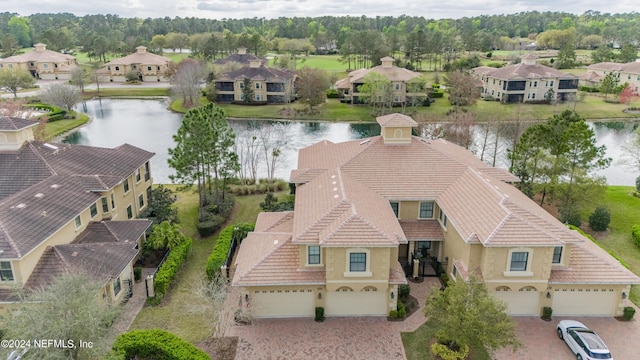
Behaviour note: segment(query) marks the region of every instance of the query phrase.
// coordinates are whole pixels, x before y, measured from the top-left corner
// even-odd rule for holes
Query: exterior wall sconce
[[[625,292],[622,292],[621,298],[624,299],[626,299],[627,295]]]
[[[318,293],[318,299],[321,300],[322,298],[322,293]]]
[[[391,299],[394,299],[395,297],[394,291],[393,293],[392,291],[390,295]]]
[[[245,294],[245,300],[248,304],[249,300],[249,295],[247,294]]]
[[[546,298],[550,299],[551,297],[551,293],[548,291],[547,290],[546,297]]]

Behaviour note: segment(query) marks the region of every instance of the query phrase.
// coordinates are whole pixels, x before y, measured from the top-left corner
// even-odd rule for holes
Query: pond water
[[[169,175],[174,172],[167,164],[168,148],[176,146],[172,138],[180,126],[182,115],[168,111],[166,102],[162,100],[103,99],[89,101],[77,109],[87,113],[93,118],[92,122],[64,138],[62,142],[107,147],[113,147],[126,143],[139,147],[156,154],[151,161],[152,173],[155,183],[170,183]],[[322,140],[339,142],[377,135],[381,131],[377,124],[314,122],[297,121],[285,122],[238,120],[230,120],[240,139],[245,131],[260,132],[261,128],[277,124],[277,137],[287,144],[283,146],[275,172],[275,177],[288,179],[291,170],[297,167],[297,154],[299,149]],[[609,184],[616,185],[634,185],[637,174],[627,169],[616,161],[620,156],[620,146],[638,125],[633,123],[592,123],[598,144],[607,146],[607,156],[614,158],[612,166],[597,173],[606,177]],[[506,167],[506,144],[502,144],[496,162],[497,166]],[[472,150],[479,155],[481,151],[477,144],[481,142],[483,131],[479,125],[475,132],[475,146]],[[266,167],[262,165],[258,167],[258,177],[266,177]],[[259,158],[263,162],[264,155]]]

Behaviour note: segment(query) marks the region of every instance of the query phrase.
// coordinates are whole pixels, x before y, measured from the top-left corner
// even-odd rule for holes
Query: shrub
[[[112,348],[118,354],[122,354],[127,359],[142,359],[173,360],[189,359],[196,360],[209,360],[210,356],[195,346],[187,342],[175,335],[166,331],[157,329],[151,330],[133,330],[120,334],[113,344]]]
[[[207,261],[205,271],[208,279],[212,280],[217,272],[219,272],[225,261],[230,248],[234,233],[235,228],[238,228],[237,236],[239,241],[246,236],[248,232],[253,230],[255,225],[246,223],[239,223],[241,224],[230,225],[226,227],[221,231],[210,255]]]
[[[316,307],[315,310],[315,321],[320,322],[324,321],[325,317],[324,316],[324,308],[322,307]]]
[[[431,346],[431,350],[433,354],[443,360],[461,360],[466,358],[469,353],[469,348],[467,345],[461,346],[459,350],[454,350],[450,349],[447,345],[440,342],[436,342]]]
[[[126,82],[138,82],[139,80],[140,73],[138,71],[132,70],[127,72],[126,71],[125,76]]]
[[[223,225],[226,220],[225,218],[219,215],[213,214],[209,214],[205,220],[200,222],[196,226],[197,230],[201,237],[205,237],[209,236],[213,234]]]
[[[407,300],[410,294],[410,286],[407,284],[402,284],[401,286],[400,284],[398,291],[399,299],[404,302]]]
[[[330,89],[326,90],[326,97],[329,98],[339,98],[339,94],[337,90],[335,89]]]
[[[164,296],[178,271],[190,253],[192,244],[192,239],[187,237],[182,244],[173,248],[165,261],[161,266],[156,275],[154,287],[155,287],[156,296]]]
[[[67,118],[67,111],[61,108],[51,105],[39,103],[29,104],[25,106],[31,107],[35,109],[46,111],[47,113],[40,116],[41,117],[47,117],[47,121],[50,122],[61,120]]]
[[[391,310],[389,314],[389,317],[392,319],[397,319],[399,315],[397,310]]]
[[[142,277],[142,268],[140,267],[134,267],[134,280],[136,281],[140,281]]]
[[[640,247],[640,225],[636,225],[638,224],[634,225],[633,224],[631,231],[632,238],[635,244],[639,247]]]
[[[635,308],[631,307],[632,306],[628,306],[624,308],[623,313],[623,318],[625,321],[629,321],[632,320],[636,311]]]
[[[589,225],[592,230],[597,231],[605,231],[610,223],[611,217],[609,210],[603,206],[598,206],[593,213],[589,216]]]
[[[407,314],[405,305],[404,304],[402,301],[399,301],[398,304],[398,317],[401,318],[405,318]]]
[[[543,307],[543,311],[542,318],[543,320],[547,320],[547,321],[551,320],[552,312],[552,308],[550,307]]]
[[[580,227],[582,223],[581,216],[578,210],[573,208],[565,208],[560,211],[560,218],[561,222],[578,227]]]
[[[442,273],[440,276],[440,279],[444,287],[447,287],[449,283],[449,278],[447,274],[446,273]]]

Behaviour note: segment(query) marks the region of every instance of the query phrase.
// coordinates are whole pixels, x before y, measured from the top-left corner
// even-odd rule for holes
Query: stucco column
[[[414,279],[419,277],[419,271],[420,263],[419,259],[414,259],[413,262],[413,271],[412,276]]]

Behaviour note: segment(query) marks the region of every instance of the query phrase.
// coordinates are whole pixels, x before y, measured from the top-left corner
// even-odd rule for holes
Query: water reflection
[[[86,112],[94,119],[91,123],[66,137],[62,142],[108,147],[115,147],[125,142],[156,153],[151,163],[155,183],[170,183],[169,176],[173,171],[167,165],[168,153],[167,149],[175,146],[172,136],[176,133],[181,123],[182,115],[168,112],[166,102],[159,100],[141,100],[108,99],[86,101]],[[380,126],[375,123],[338,123],[324,122],[244,120],[229,121],[240,138],[244,132],[258,132],[266,126],[278,124],[278,131],[282,132],[287,141],[280,156],[280,163],[276,168],[275,177],[287,179],[291,170],[297,167],[298,149],[311,145],[322,140],[328,140],[334,143],[380,135]],[[634,185],[637,174],[625,168],[615,161],[620,158],[620,146],[634,129],[638,128],[638,123],[590,123],[595,132],[598,145],[606,145],[607,155],[615,160],[611,167],[597,173],[607,177],[609,184],[624,185]],[[472,151],[490,165],[494,161],[492,153],[496,153],[495,165],[504,168],[508,167],[506,152],[513,142],[513,136],[516,132],[513,124],[503,124],[498,133],[495,128],[478,125],[474,130],[474,144]],[[266,169],[261,165],[258,169],[258,177],[266,177]],[[482,146],[485,136],[490,140],[483,154]],[[497,133],[498,143],[497,147],[491,144]]]

